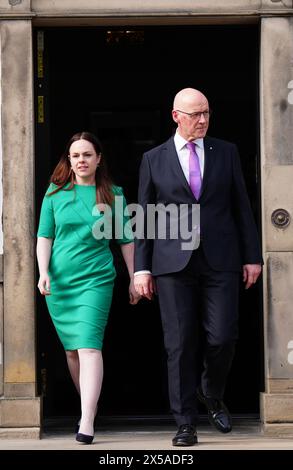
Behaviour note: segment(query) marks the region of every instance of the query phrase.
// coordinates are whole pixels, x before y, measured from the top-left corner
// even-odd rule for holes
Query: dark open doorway
[[[99,136],[103,144],[115,182],[123,187],[128,203],[136,202],[138,167],[143,152],[167,139],[174,130],[170,112],[174,95],[182,88],[190,86],[201,90],[208,96],[213,112],[209,135],[233,141],[239,146],[246,181],[255,216],[259,221],[258,140],[258,26],[195,26],[128,28],[50,28],[35,31],[36,123],[36,197],[37,217],[50,174],[71,134],[81,130],[91,130]],[[169,414],[166,370],[158,305],[144,301],[135,307],[128,306],[127,296],[127,275],[118,252],[114,246],[117,274],[115,293],[104,345],[105,375],[99,410],[101,416],[152,416]],[[240,338],[226,393],[226,401],[233,414],[257,414],[259,409],[258,398],[262,385],[261,291],[259,287],[241,293],[240,320]],[[50,320],[44,301],[38,295],[38,363],[40,391],[44,393],[44,417],[79,415],[78,400],[67,370],[63,351]]]

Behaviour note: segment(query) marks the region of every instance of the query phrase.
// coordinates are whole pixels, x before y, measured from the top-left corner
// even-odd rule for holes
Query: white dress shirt
[[[189,151],[185,144],[189,143],[177,132],[175,133],[174,140],[175,146],[179,160],[181,166],[187,181],[189,184]],[[203,177],[204,167],[204,145],[203,138],[198,138],[200,139],[193,140],[196,146],[196,152],[199,158],[200,169],[201,173],[201,177]]]

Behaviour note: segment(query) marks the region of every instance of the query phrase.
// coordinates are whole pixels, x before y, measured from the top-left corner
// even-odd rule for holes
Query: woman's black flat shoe
[[[91,444],[93,440],[94,436],[90,435],[88,435],[81,433],[77,433],[76,437],[76,441],[77,441],[84,444]]]

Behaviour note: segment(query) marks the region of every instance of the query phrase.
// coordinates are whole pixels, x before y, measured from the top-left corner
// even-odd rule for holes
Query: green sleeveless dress
[[[51,284],[51,295],[46,296],[47,306],[58,335],[66,351],[84,348],[101,349],[105,330],[111,305],[114,281],[116,273],[113,263],[113,259],[109,244],[110,238],[115,237],[118,243],[129,243],[133,241],[127,210],[125,210],[126,203],[121,187],[113,186],[113,192],[117,203],[111,207],[112,211],[100,212],[96,205],[96,186],[74,185],[71,191],[65,188],[50,196],[50,194],[57,187],[51,184],[43,200],[37,237],[53,238],[52,251],[49,266],[49,273]],[[115,233],[111,234],[113,227],[117,227]]]

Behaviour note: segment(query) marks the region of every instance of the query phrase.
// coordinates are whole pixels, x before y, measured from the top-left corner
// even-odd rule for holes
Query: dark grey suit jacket
[[[146,209],[147,204],[173,204],[178,205],[187,204],[189,208],[189,215],[191,219],[192,204],[200,203],[200,233],[201,243],[208,262],[211,268],[222,271],[240,271],[243,264],[249,264],[262,263],[262,259],[258,235],[242,173],[239,155],[235,145],[225,141],[208,137],[204,138],[205,162],[203,180],[201,191],[198,201],[194,197],[181,167],[172,136],[168,141],[144,154],[141,164],[140,172],[138,202]],[[186,266],[192,254],[192,250],[182,250],[183,238],[173,239],[169,238],[167,230],[167,239],[136,239],[135,260],[135,271],[144,270],[150,270],[153,275],[158,275],[180,271]],[[171,223],[167,214],[167,225]]]

